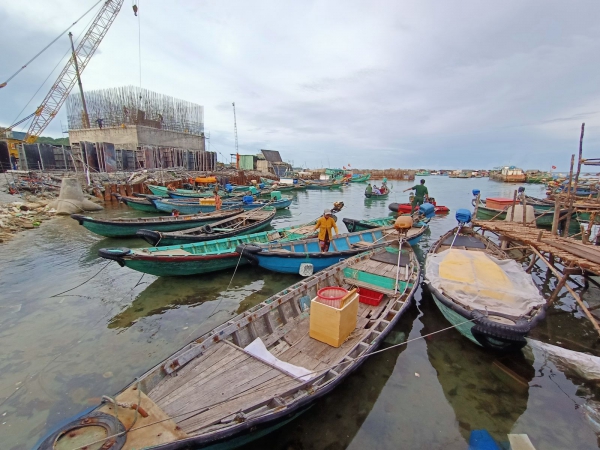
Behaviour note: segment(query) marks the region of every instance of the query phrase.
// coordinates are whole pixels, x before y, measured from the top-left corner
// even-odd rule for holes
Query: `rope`
[[[172,420],[176,418],[203,411],[235,399],[247,394],[243,392],[238,395],[206,406],[174,415],[164,419],[146,424],[136,428],[125,431],[112,435],[73,449],[71,450],[82,450],[93,445],[122,435],[131,431],[137,431],[163,422]],[[344,364],[349,364],[360,360],[407,344],[460,326],[473,321],[477,319],[470,319],[455,325],[450,326],[437,331],[402,342],[367,354],[361,355],[349,361],[342,361],[336,364],[324,368],[318,371],[312,371],[302,376],[322,373]],[[290,381],[286,379],[281,382],[271,385],[270,388],[286,384]],[[277,397],[277,394],[272,396]],[[306,384],[310,382],[309,380]]]
[[[90,281],[103,271],[111,262],[112,261],[108,261],[107,264],[102,267],[97,273],[87,280],[80,284],[74,287],[60,293],[52,295],[48,298],[53,298],[61,295],[71,291],[80,287]]]
[[[99,0],[89,9],[66,29],[53,40],[45,47],[26,63],[3,83],[0,83],[0,88],[4,87],[9,82],[32,62],[40,56],[44,52],[53,44],[65,34],[84,17],[90,12],[99,4],[106,0]]]

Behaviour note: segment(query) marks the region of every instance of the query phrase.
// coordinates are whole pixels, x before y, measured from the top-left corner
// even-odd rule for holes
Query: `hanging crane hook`
[[[136,1],[134,0],[133,3],[132,7],[133,9],[134,15],[137,16],[138,10],[138,6]]]

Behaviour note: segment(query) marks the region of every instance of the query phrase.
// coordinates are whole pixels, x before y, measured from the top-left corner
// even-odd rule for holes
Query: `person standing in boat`
[[[330,243],[332,238],[332,229],[334,229],[336,234],[340,233],[339,232],[336,223],[332,216],[331,210],[326,209],[322,217],[318,219],[315,225],[315,230],[319,230],[318,238],[321,252],[329,252]]]
[[[411,215],[415,208],[423,204],[425,200],[428,200],[428,190],[425,184],[425,180],[421,178],[420,184],[406,189],[402,192],[406,192],[410,190],[415,190],[415,195],[411,203]]]
[[[213,194],[214,192],[215,204],[215,208],[217,211],[221,209],[222,205],[222,200],[219,194],[219,185],[217,184],[214,189]]]

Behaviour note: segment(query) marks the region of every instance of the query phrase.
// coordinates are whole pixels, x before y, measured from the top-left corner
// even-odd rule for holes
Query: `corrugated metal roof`
[[[281,162],[283,162],[279,152],[278,151],[270,150],[265,150],[261,149],[262,154],[264,155],[266,160],[272,163]]]

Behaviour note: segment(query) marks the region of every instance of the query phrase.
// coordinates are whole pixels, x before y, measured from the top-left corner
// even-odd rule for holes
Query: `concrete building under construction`
[[[204,115],[202,106],[136,87],[131,86],[86,92],[84,100],[79,93],[71,94],[67,100],[68,131],[72,152],[75,158],[92,169],[102,172],[111,172],[119,170],[129,170],[180,167],[190,170],[214,170],[216,166],[216,153],[205,151]]]

